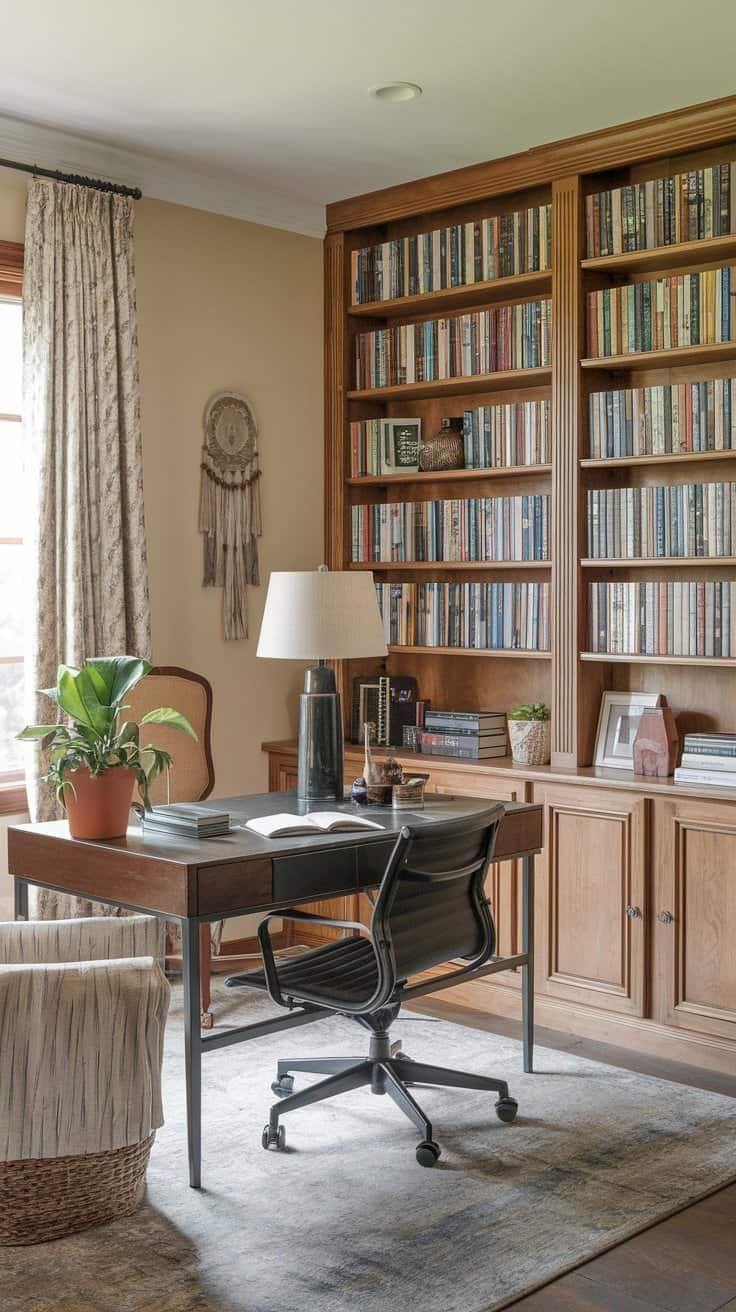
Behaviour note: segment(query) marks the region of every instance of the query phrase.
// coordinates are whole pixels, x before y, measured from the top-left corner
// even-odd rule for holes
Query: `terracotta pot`
[[[511,750],[514,762],[528,766],[536,766],[548,764],[550,760],[551,734],[551,721],[519,720],[508,719],[508,725]]]
[[[86,766],[64,776],[73,787],[64,788],[64,797],[71,836],[78,839],[102,839],[123,836],[126,832],[136,778],[134,770],[120,766],[113,766],[101,775],[91,776]]]

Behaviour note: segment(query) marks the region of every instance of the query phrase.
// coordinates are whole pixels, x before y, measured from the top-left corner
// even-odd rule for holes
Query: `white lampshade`
[[[272,572],[260,632],[257,655],[261,657],[310,660],[325,659],[341,659],[388,654],[372,573],[316,570],[307,572]]]

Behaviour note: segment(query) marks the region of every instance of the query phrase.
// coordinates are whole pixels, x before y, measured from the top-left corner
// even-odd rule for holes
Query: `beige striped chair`
[[[170,988],[162,969],[163,925],[153,917],[105,917],[0,924],[0,1245],[21,1245],[49,1240],[133,1213],[142,1198],[147,1163],[156,1129],[162,1124],[161,1067]]]

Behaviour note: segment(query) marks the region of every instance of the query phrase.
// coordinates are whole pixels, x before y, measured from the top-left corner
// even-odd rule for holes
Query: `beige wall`
[[[294,734],[302,667],[290,662],[257,660],[254,653],[270,570],[314,567],[322,557],[322,266],[319,240],[144,198],[136,207],[136,246],[144,451],[144,484],[149,556],[154,661],[194,668],[210,678],[214,691],[214,755],[218,796],[266,789],[266,762],[260,751],[260,740]],[[253,405],[259,428],[264,532],[261,541],[261,588],[249,590],[251,631],[248,641],[225,642],[222,636],[222,593],[201,587],[201,541],[197,525],[202,414],[210,395],[225,388],[243,392]],[[22,240],[26,184],[24,176],[0,168],[0,240]]]

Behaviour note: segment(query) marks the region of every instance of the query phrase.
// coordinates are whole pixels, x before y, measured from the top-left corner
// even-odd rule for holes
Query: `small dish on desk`
[[[352,800],[357,805],[393,807],[394,810],[413,810],[424,809],[424,790],[430,774],[413,773],[405,775],[400,782],[367,784],[364,778],[355,780],[351,789]]]

